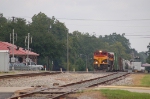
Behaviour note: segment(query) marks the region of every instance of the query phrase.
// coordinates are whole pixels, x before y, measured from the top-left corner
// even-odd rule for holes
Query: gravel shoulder
[[[94,78],[103,76],[109,74],[107,73],[60,73],[62,74],[48,75],[44,76],[28,77],[21,77],[5,79],[0,79],[0,93],[3,92],[16,92],[14,91],[30,88],[36,86],[40,86],[53,87],[53,84],[56,83],[60,86],[60,85],[64,85],[66,84],[80,81]],[[106,88],[107,89],[114,89],[127,90],[133,92],[150,93],[150,88],[140,87],[134,87],[140,85],[140,81],[145,74],[130,74],[130,75],[123,79],[106,86],[107,85],[102,85],[94,87],[90,90],[97,90]],[[66,99],[107,99],[106,97],[102,96],[100,92],[98,91],[92,91],[86,90],[82,92],[78,92],[75,94],[69,94]]]
[[[94,78],[99,77],[101,77],[108,74],[109,73],[63,73],[59,74],[49,75],[44,76],[28,77],[20,77],[14,78],[0,79],[0,97],[4,97],[4,96],[8,97],[8,96],[12,95],[12,93],[10,94],[8,93],[12,92],[16,92],[20,90],[31,88],[33,88],[35,86],[40,86],[53,87],[54,82],[55,83],[58,83],[60,85],[64,85],[70,83],[81,81]],[[93,92],[89,94],[85,93],[81,93],[84,94],[78,99],[82,99],[83,97],[87,97],[84,99],[94,99],[93,97],[97,96],[96,95],[96,93],[93,93]],[[92,96],[92,98],[86,98],[89,97]],[[72,98],[71,98],[69,99],[74,99]],[[99,99],[104,99],[102,98],[101,98]],[[4,93],[5,91],[5,95]],[[87,96],[84,96],[85,95]]]
[[[88,79],[90,79],[103,76],[109,74],[107,73],[100,73],[98,74],[94,73],[96,74],[90,73],[63,73],[59,74],[49,75],[43,76],[27,77],[20,77],[5,79],[1,79],[0,82],[0,87],[27,87],[42,86],[53,87],[53,84],[56,83],[59,85],[64,85],[70,83],[81,81]]]
[[[118,81],[111,84],[109,85],[114,86],[134,86],[132,87],[136,86],[140,86],[141,82],[141,79],[147,74],[142,73],[144,74],[133,74],[135,73],[131,74],[130,75],[126,77],[121,80]]]
[[[113,83],[109,85],[105,86],[100,85],[95,88],[96,89],[112,89],[127,90],[133,92],[148,93],[150,93],[150,87],[139,87],[141,82],[140,83],[141,79],[147,74],[133,74],[135,73],[131,74],[124,79],[121,80]]]
[[[150,87],[136,87],[140,85],[140,81],[144,76],[146,74],[131,74],[124,79],[117,82],[115,82],[110,85],[100,85],[93,88],[89,88],[91,89],[91,91],[87,91],[79,93],[71,94],[70,94],[67,96],[72,98],[65,98],[68,99],[107,99],[106,97],[102,95],[100,91],[99,91],[97,90],[103,89],[110,89],[115,90],[115,89],[119,90],[117,89],[122,90],[126,90],[132,92],[147,93],[149,93],[150,95]],[[93,89],[94,91],[92,91]],[[96,89],[97,91],[95,91]]]

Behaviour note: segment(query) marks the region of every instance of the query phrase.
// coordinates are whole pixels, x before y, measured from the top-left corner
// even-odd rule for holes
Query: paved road
[[[32,88],[30,87],[0,87],[0,99],[6,99],[10,97],[14,94],[14,92],[18,90],[22,90],[28,88]]]
[[[6,99],[12,96],[14,93],[6,92],[8,93],[0,93],[0,99]]]

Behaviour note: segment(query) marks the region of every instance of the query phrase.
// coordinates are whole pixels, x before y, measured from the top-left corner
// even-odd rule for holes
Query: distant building
[[[6,42],[4,42],[0,41],[0,50],[9,50],[9,52],[10,56],[9,56],[11,60],[12,55],[13,57],[13,52],[14,52],[14,56],[16,59],[16,61],[20,62],[24,62],[25,64],[27,56],[28,55],[31,60],[36,63],[37,63],[37,56],[38,56],[40,55],[36,53],[31,51],[26,50],[21,47],[16,47],[18,46],[14,45],[14,51],[13,49],[13,44]]]

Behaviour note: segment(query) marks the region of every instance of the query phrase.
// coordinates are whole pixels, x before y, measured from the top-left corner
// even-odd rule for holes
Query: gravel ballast
[[[0,82],[0,87],[26,87],[41,86],[45,86],[52,87],[54,83],[57,83],[59,85],[64,85],[70,83],[77,82],[83,80],[99,77],[109,74],[107,73],[94,73],[96,74],[92,73],[62,73],[60,74],[49,75],[43,76],[27,77],[19,77],[15,78],[1,79]]]

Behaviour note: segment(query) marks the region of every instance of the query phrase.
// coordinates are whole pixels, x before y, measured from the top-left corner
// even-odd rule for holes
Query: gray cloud
[[[70,32],[77,30],[81,32],[88,32],[92,35],[94,31],[97,35],[104,35],[109,34],[114,32],[122,34],[122,33],[126,33],[128,35],[132,34],[133,35],[143,34],[144,35],[150,34],[150,24],[149,20],[135,20],[138,19],[150,19],[150,0],[97,0],[0,0],[0,13],[3,13],[6,18],[11,17],[13,16],[26,18],[27,20],[31,20],[31,17],[35,14],[39,13],[40,11],[44,13],[49,17],[54,16],[60,20],[60,21],[65,23],[68,28]],[[150,40],[149,38],[144,38],[132,36],[125,36],[130,40],[131,44],[131,47],[136,49],[138,51],[147,51],[147,45],[149,44]],[[108,20],[106,21],[93,21],[66,20],[60,18],[75,19],[87,19],[104,20]],[[127,21],[107,21],[109,20],[129,20]]]

